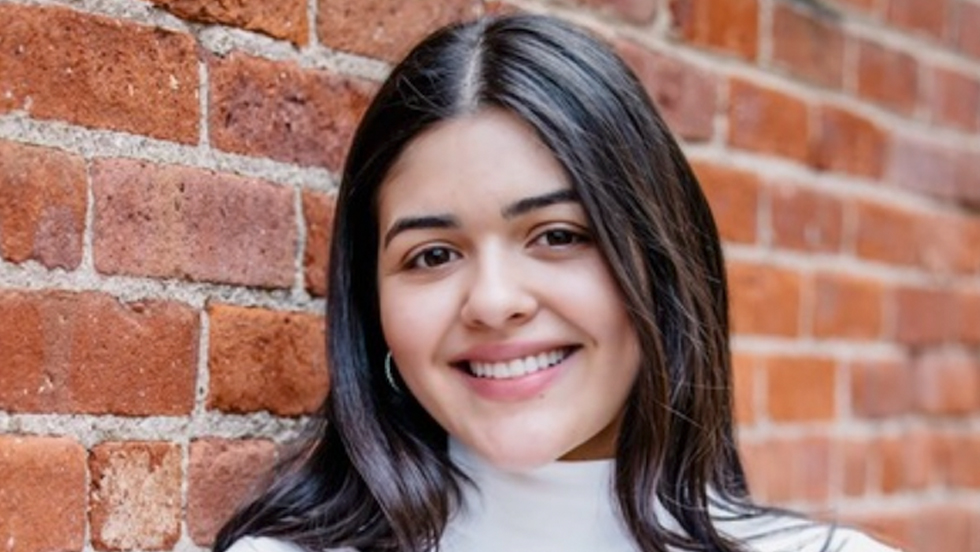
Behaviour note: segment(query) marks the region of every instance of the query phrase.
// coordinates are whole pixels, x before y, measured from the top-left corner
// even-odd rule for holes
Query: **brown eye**
[[[421,269],[438,267],[454,260],[458,257],[458,253],[447,247],[437,246],[425,249],[410,259],[409,264],[410,268],[417,268]]]
[[[538,241],[549,247],[565,247],[574,245],[588,241],[587,237],[580,233],[566,229],[552,229],[544,232],[538,237]]]

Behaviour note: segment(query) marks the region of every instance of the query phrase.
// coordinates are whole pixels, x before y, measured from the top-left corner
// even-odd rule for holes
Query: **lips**
[[[520,351],[507,351],[511,354],[500,354],[502,351],[494,351],[494,355],[483,351],[479,354],[474,354],[473,358],[456,360],[452,365],[477,378],[493,380],[505,380],[519,378],[533,374],[560,364],[577,350],[579,346],[559,346],[548,349],[538,348],[537,352],[524,353]]]

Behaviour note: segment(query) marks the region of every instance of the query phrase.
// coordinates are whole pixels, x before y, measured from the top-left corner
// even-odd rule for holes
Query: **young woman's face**
[[[498,466],[512,468],[530,467],[558,459],[588,459],[612,456],[623,409],[639,368],[639,344],[615,283],[598,248],[592,241],[587,217],[560,166],[530,128],[514,116],[498,111],[486,111],[446,122],[414,139],[393,168],[379,192],[379,254],[378,281],[383,332],[402,378],[422,406],[453,437]]]

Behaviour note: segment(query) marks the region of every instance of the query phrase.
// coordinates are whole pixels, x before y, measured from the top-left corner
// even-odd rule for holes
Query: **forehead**
[[[532,127],[515,116],[500,110],[485,110],[440,123],[420,135],[408,144],[382,184],[378,197],[379,214],[382,221],[405,211],[428,211],[469,205],[488,206],[488,202],[497,204],[570,186],[563,169],[549,149],[539,139]]]

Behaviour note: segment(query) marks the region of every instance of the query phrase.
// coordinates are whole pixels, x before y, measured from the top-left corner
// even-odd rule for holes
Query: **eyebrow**
[[[563,189],[536,196],[529,197],[519,200],[504,207],[500,212],[505,219],[511,219],[526,214],[531,211],[544,208],[555,204],[579,201],[578,195],[573,189]],[[399,218],[385,233],[383,242],[385,249],[397,235],[408,230],[427,229],[441,229],[460,228],[460,223],[456,217],[446,214]]]

